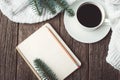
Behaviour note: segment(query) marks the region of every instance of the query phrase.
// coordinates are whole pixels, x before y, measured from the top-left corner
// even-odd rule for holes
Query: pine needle
[[[66,10],[69,14],[69,16],[74,16],[75,14],[73,10],[68,8]]]
[[[34,6],[32,7],[34,11],[35,11],[39,14],[37,15],[42,15],[42,12],[43,8],[39,6],[40,1],[39,3],[39,1],[41,0],[30,0],[30,4]]]
[[[65,9],[66,7],[67,9],[68,5],[66,1],[62,0],[55,0],[57,4],[61,7]]]
[[[49,80],[58,80],[58,79],[55,74],[43,61],[39,59],[35,59],[34,62],[34,64],[36,68],[40,75],[41,78],[42,76],[42,80],[43,79],[46,80],[44,79]]]
[[[52,0],[40,0],[40,4],[41,2],[40,7],[42,3],[44,5],[41,7],[45,7],[43,8],[48,10],[53,14],[57,13],[56,12],[55,5],[56,5],[54,1]]]
[[[42,15],[43,11],[43,9],[47,9],[45,10],[50,11],[50,13],[54,14],[58,11],[56,11],[56,7],[59,7],[63,9],[61,10],[66,10],[69,14],[69,16],[74,16],[74,14],[75,14],[73,10],[68,8],[69,6],[69,4],[65,1],[67,0],[29,0],[32,2],[30,2],[33,7],[33,10],[39,14],[37,15]]]
[[[69,16],[74,16],[75,14],[73,10],[68,8],[69,6],[69,4],[64,0],[55,0],[60,7],[64,10],[66,10],[69,14]]]

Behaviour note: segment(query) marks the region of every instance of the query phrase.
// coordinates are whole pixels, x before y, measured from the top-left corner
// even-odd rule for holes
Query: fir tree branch
[[[34,11],[36,11],[38,14],[39,15],[43,14],[42,13],[43,8],[39,6],[39,0],[30,0],[30,4],[34,6],[32,7]]]
[[[68,8],[69,6],[69,4],[65,1],[67,0],[29,0],[32,2],[30,2],[33,6],[33,10],[34,10],[39,14],[37,15],[42,15],[43,11],[43,9],[47,9],[46,10],[51,12],[53,14],[57,13],[56,12],[56,6],[57,6],[61,8],[64,10],[66,10],[69,14],[70,16],[74,16],[74,14],[75,14],[73,10]],[[58,5],[59,5],[60,6],[58,6]]]
[[[62,8],[65,9],[69,6],[67,2],[63,0],[55,0],[58,5]]]
[[[55,6],[56,6],[55,2],[52,0],[41,0],[44,5],[44,8],[49,9],[47,10],[51,11],[52,14],[55,14],[56,12]]]
[[[73,10],[68,8],[66,10],[69,14],[69,16],[74,16],[75,14]]]
[[[36,68],[38,73],[39,73],[39,77],[40,76],[42,80],[44,79],[48,79],[49,80],[49,78],[46,73],[45,73],[40,65],[42,64],[40,60],[40,63],[38,59],[37,58],[34,62],[35,68]]]
[[[64,0],[55,0],[59,6],[63,9],[64,9],[68,12],[70,16],[74,16],[75,14],[73,10],[68,8],[69,6],[69,4]]]
[[[43,80],[43,78],[49,80],[58,80],[58,79],[55,74],[43,61],[39,59],[35,59],[34,62],[34,64],[37,70],[42,78]]]

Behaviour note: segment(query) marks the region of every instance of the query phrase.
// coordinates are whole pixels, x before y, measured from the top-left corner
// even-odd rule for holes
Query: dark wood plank
[[[118,80],[120,80],[120,71],[118,71]]]
[[[104,55],[103,50],[105,49],[105,45],[106,45],[102,40],[102,44],[101,42],[100,40],[100,42],[92,44],[89,45],[89,80],[101,80],[102,76],[101,77],[102,71],[102,63],[103,57],[102,59],[103,55],[102,57],[103,53]],[[104,43],[104,44],[103,45],[103,43]]]
[[[16,49],[15,49],[17,44],[17,40],[18,28],[18,24],[14,23],[9,20],[4,16],[3,16],[1,12],[0,13],[0,80],[16,80],[16,58],[17,60],[16,55]]]
[[[64,26],[64,20],[63,22],[64,15],[65,14],[61,13],[60,24],[60,35],[62,39],[63,39],[70,49],[72,49],[72,46],[73,40],[69,34],[67,32]]]
[[[19,43],[23,41],[25,39],[31,34],[34,32],[44,24],[47,23],[51,23],[51,25],[53,25],[55,29],[55,31],[56,29],[58,33],[59,31],[59,16],[57,16],[53,19],[49,20],[48,21],[36,24],[30,24],[32,25],[28,24],[30,25],[26,24],[20,24],[19,27]],[[35,76],[28,66],[19,54],[18,55],[17,70],[17,80],[37,80],[36,76]]]
[[[75,40],[73,40],[73,49],[75,50],[73,50],[75,54],[79,59],[80,60],[82,65],[81,66],[79,69],[79,70],[76,71],[73,75],[73,80],[88,80],[89,79],[88,75],[89,77],[89,71],[88,73],[89,69],[89,45],[87,44],[81,43]]]
[[[49,20],[43,23],[48,23],[46,22],[50,23],[57,33],[60,34],[60,20],[61,14],[57,14],[59,15],[55,16],[55,18]]]
[[[89,80],[118,80],[118,71],[117,71],[112,67],[108,64],[107,64],[105,59],[106,59],[107,52],[108,50],[108,46],[110,38],[110,33],[106,36],[108,37],[106,37],[102,40],[96,43],[92,44],[89,45]]]

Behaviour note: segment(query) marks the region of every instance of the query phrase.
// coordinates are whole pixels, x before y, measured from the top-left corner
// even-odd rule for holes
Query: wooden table
[[[63,13],[60,14],[55,17],[55,18],[48,21],[36,24],[31,24],[33,25],[27,24],[18,24],[11,21],[6,18],[0,11],[0,80],[37,80],[36,76],[33,73],[25,62],[18,53],[15,48],[16,46],[31,34],[35,31],[41,26],[47,22],[51,23],[51,24],[58,33],[66,43],[79,59],[82,63],[82,64],[81,68],[77,70],[65,79],[66,80],[120,80],[120,72],[116,70],[108,64],[106,63],[105,59],[107,54],[109,41],[110,41],[111,32],[102,40],[96,43],[90,44],[86,44],[78,42],[69,36],[70,35],[66,32],[63,21]]]

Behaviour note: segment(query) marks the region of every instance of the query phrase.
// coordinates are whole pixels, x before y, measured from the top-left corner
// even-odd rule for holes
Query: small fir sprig
[[[42,5],[41,6],[39,5],[40,1],[41,0],[30,0],[30,5],[32,5],[32,9],[38,13],[38,15],[42,15],[43,7],[41,7]]]
[[[62,9],[63,10],[67,11],[68,12],[70,16],[74,16],[74,11],[73,10],[68,8],[69,6],[69,4],[65,1],[67,0],[30,0],[31,5],[33,6],[33,10],[37,12],[39,16],[40,15],[41,16],[43,12],[43,9],[45,9],[53,14],[54,14],[58,11],[56,11],[56,7],[58,7]]]
[[[69,4],[64,0],[55,0],[60,7],[64,10],[68,12],[70,16],[74,16],[75,14],[73,10],[68,8],[69,6]]]
[[[54,0],[38,0],[40,1],[39,6],[40,6],[48,10],[53,14],[55,14],[56,13],[55,4]]]
[[[46,65],[43,61],[39,59],[35,59],[34,62],[35,67],[37,70],[42,80],[58,80],[58,79],[55,73]]]

